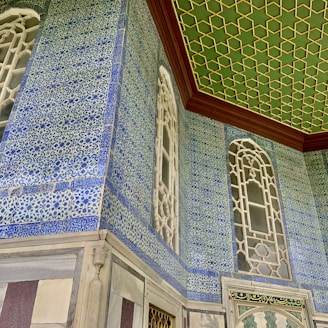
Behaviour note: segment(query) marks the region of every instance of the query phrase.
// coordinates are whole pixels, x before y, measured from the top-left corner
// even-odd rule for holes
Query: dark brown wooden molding
[[[171,66],[180,94],[182,100],[185,106],[188,100],[197,89],[190,66],[186,51],[185,50],[181,35],[174,11],[172,7],[171,1],[165,0],[147,0],[148,5],[156,26]]]
[[[301,151],[303,151],[304,134],[287,126],[263,116],[215,98],[197,91],[188,101],[186,107],[187,109],[213,119],[251,132]]]
[[[310,135],[306,135],[305,138],[303,147],[303,151],[305,152],[321,150],[327,150],[328,148],[328,132],[326,132],[322,133],[314,134]]]
[[[173,7],[171,1],[165,0],[147,0],[149,8],[157,28],[178,86],[181,98],[186,109],[216,120],[251,132],[280,143],[300,151],[305,152],[328,149],[328,133],[323,133],[308,135],[300,131],[266,117],[203,93],[198,91],[190,65]]]

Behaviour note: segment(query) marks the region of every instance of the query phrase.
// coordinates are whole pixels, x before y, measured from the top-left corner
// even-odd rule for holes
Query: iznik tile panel
[[[96,230],[99,226],[99,215],[105,174],[114,119],[114,103],[116,99],[112,91],[118,83],[116,66],[121,56],[120,50],[122,46],[120,33],[121,11],[125,9],[123,1],[54,1],[33,2],[31,9],[39,10],[42,21],[22,85],[0,147],[0,195],[1,199],[0,216],[0,237],[6,238],[72,231]],[[12,2],[7,0],[7,6],[19,5],[20,1]],[[24,2],[24,6],[28,6],[28,2]]]

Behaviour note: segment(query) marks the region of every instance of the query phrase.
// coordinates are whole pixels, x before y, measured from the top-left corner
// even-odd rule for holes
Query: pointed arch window
[[[9,10],[0,15],[0,141],[1,139],[10,114],[25,71],[39,26],[40,19],[38,14],[32,10],[28,9],[17,9]]]
[[[250,139],[242,139],[231,142],[229,150],[229,155],[231,186],[234,218],[235,234],[236,238],[238,267],[239,272],[243,272],[258,275],[290,280],[291,275],[287,247],[280,205],[273,166],[270,158],[266,152],[254,142]]]
[[[174,251],[178,254],[178,135],[177,110],[174,93],[170,76],[167,70],[162,65],[159,69],[157,111],[157,126],[156,149],[156,164],[155,177],[154,200],[154,228]]]

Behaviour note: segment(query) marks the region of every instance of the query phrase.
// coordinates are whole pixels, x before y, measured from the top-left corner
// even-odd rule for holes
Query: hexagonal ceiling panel
[[[328,131],[328,2],[321,0],[290,0],[286,1],[280,0],[271,1],[263,0],[225,0],[221,1],[211,0],[171,0],[174,8],[197,88],[202,92],[274,120],[308,134],[320,133]]]

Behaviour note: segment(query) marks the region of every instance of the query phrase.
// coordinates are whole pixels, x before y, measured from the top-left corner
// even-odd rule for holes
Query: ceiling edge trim
[[[327,150],[328,148],[328,132],[325,132],[321,133],[309,135],[306,135],[305,138],[303,148],[303,152],[317,151],[322,150]]]
[[[189,62],[186,51],[180,51],[185,48],[181,38],[180,31],[176,21],[176,17],[171,4],[170,1],[164,0],[146,0],[161,39],[165,51],[168,58],[184,105],[186,104],[188,100],[197,89],[194,79],[192,71],[189,65]],[[175,21],[175,25],[171,23]]]
[[[253,133],[288,146],[300,151],[303,151],[304,133],[293,129],[256,113],[246,110],[234,105],[212,97],[200,92],[195,92],[186,105],[187,109],[213,119]]]

